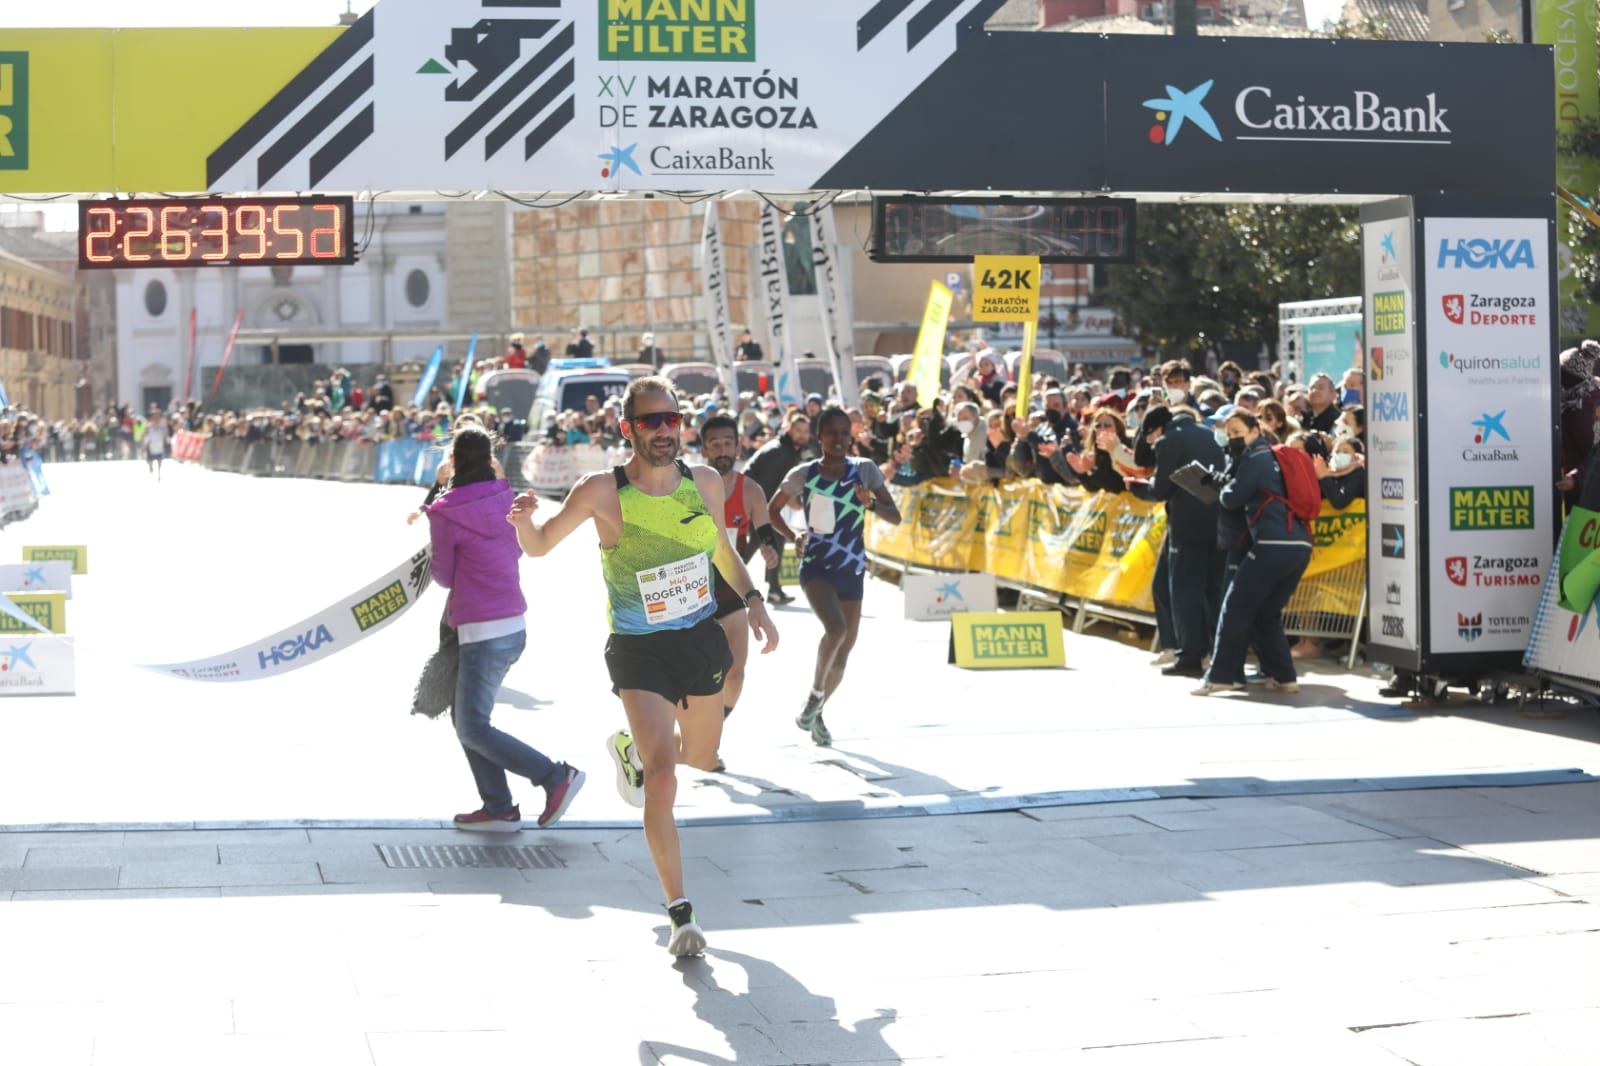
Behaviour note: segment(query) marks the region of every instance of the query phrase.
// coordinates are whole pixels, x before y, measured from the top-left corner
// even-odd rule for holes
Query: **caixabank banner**
[[[1438,654],[1525,650],[1554,544],[1553,369],[1551,346],[1551,222],[1536,218],[1427,218],[1422,252],[1426,298],[1429,533],[1425,565],[1429,567],[1431,652]]]
[[[1244,40],[982,32],[1002,0],[383,0],[347,29],[0,31],[0,192],[312,192],[505,190],[980,189],[1364,193],[1412,192],[1549,193],[1555,166],[1554,129],[1527,116],[1547,112],[1554,91],[1551,49],[1321,40]],[[965,138],[962,151],[950,151],[950,130]]]

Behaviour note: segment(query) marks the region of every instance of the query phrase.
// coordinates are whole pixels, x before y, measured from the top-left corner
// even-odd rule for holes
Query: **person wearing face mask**
[[[1211,430],[1201,425],[1190,411],[1161,408],[1151,412],[1141,426],[1141,448],[1134,450],[1137,464],[1154,466],[1155,472],[1148,484],[1132,487],[1137,497],[1166,504],[1168,531],[1165,553],[1173,632],[1175,661],[1162,669],[1164,675],[1197,678],[1203,676],[1203,662],[1209,651],[1221,598],[1225,563],[1217,548],[1217,507],[1179,489],[1171,475],[1193,461],[1215,470],[1223,466],[1223,453]]]
[[[1352,367],[1343,376],[1341,381],[1340,404],[1346,408],[1353,406],[1361,406],[1364,402],[1364,371],[1358,368]]]
[[[1367,491],[1367,478],[1364,461],[1364,450],[1359,439],[1351,437],[1341,437],[1334,446],[1331,455],[1325,459],[1319,456],[1313,458],[1323,498],[1337,510],[1347,509],[1356,499],[1365,499]]]
[[[1356,404],[1344,408],[1334,426],[1332,433],[1336,440],[1364,440],[1366,425],[1365,420],[1364,409]]]
[[[1230,399],[1237,400],[1237,394],[1244,381],[1244,373],[1241,367],[1235,362],[1230,360],[1222,363],[1218,369],[1218,380],[1223,390]]]
[[[1282,621],[1282,610],[1292,596],[1310,560],[1312,543],[1310,526],[1290,509],[1285,475],[1255,416],[1235,409],[1224,423],[1235,477],[1221,488],[1219,503],[1224,510],[1244,513],[1252,543],[1226,593],[1215,637],[1212,662],[1194,696],[1243,690],[1246,651],[1254,645],[1269,692],[1298,693],[1297,675]]]
[[[1190,370],[1187,364],[1180,360],[1175,360],[1167,366],[1163,380],[1166,390],[1168,407],[1175,408],[1186,406],[1195,408],[1195,401],[1190,392],[1192,379]]]
[[[954,425],[962,440],[961,455],[962,469],[984,466],[988,445],[984,424],[977,403],[964,402],[957,405],[954,410]]]

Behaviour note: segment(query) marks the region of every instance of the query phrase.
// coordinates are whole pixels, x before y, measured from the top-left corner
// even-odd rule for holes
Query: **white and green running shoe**
[[[615,733],[608,738],[606,749],[616,766],[618,791],[625,802],[636,808],[644,808],[644,771],[634,743],[629,733],[624,730]]]
[[[668,908],[672,929],[667,948],[670,954],[676,957],[703,954],[706,947],[706,937],[696,922],[692,906],[686,899]]]

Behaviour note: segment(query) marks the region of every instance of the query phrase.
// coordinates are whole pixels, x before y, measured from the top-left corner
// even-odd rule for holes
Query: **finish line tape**
[[[413,606],[431,583],[431,548],[425,547],[381,578],[308,619],[232,651],[200,660],[165,664],[135,664],[139,668],[185,680],[207,682],[243,682],[284,674],[328,657],[387,626]],[[47,636],[48,631],[6,596],[0,594],[0,612]]]

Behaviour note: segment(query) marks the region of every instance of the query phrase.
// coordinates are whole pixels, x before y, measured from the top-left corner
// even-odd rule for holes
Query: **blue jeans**
[[[556,783],[562,768],[537,750],[490,725],[496,694],[512,664],[519,659],[527,643],[525,630],[486,641],[461,644],[454,708],[455,729],[474,777],[485,810],[492,815],[504,814],[514,806],[507,778],[507,771],[525,777],[538,786]]]
[[[1282,610],[1293,595],[1311,557],[1310,547],[1258,545],[1243,559],[1226,594],[1216,634],[1212,663],[1205,680],[1215,683],[1243,684],[1246,651],[1254,645],[1263,673],[1282,683],[1296,680],[1296,672],[1281,617]]]

